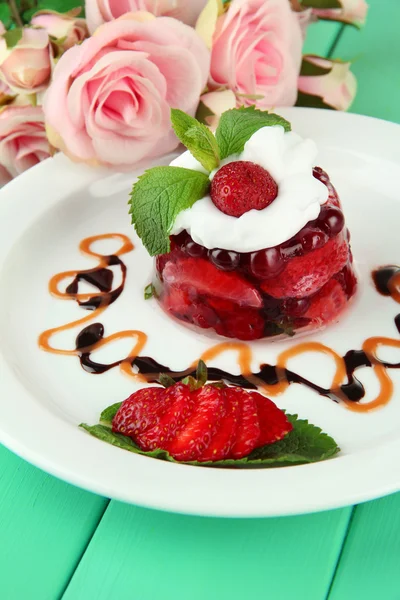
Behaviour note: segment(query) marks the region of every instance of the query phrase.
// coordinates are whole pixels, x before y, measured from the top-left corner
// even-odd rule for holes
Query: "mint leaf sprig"
[[[210,184],[208,176],[198,171],[176,167],[155,167],[145,172],[133,187],[130,202],[130,212],[135,229],[151,256],[167,253],[170,249],[169,234],[177,216],[181,211],[191,207],[195,202],[206,195]]]
[[[186,147],[191,153],[195,159],[199,161],[208,173],[217,168],[220,162],[220,155],[217,140],[208,127],[201,123],[196,119],[177,109],[171,109],[171,118],[172,126],[178,138]]]
[[[258,110],[254,106],[243,108],[231,109],[222,114],[215,135],[220,152],[221,160],[231,155],[243,152],[245,144],[251,137],[255,133],[263,127],[281,125],[286,132],[291,131],[291,126],[289,122],[279,115]]]
[[[193,461],[183,463],[195,466],[221,468],[237,468],[241,469],[258,468],[268,468],[308,464],[328,459],[336,455],[340,450],[335,440],[320,429],[306,420],[299,419],[297,415],[286,415],[294,428],[281,440],[254,450],[251,454],[241,459],[230,459],[218,461],[201,462]],[[114,433],[111,428],[112,421],[122,403],[117,403],[103,410],[100,417],[100,424],[91,426],[83,423],[80,426],[93,436],[112,445],[137,454],[171,462],[178,462],[167,451],[159,449],[147,452],[140,449],[131,438],[118,433]]]
[[[171,166],[169,167],[156,167],[146,171],[133,186],[130,198],[130,209],[131,219],[137,233],[151,256],[168,253],[170,249],[169,236],[177,216],[180,212],[189,208],[208,193],[210,184],[209,176],[199,171]],[[202,123],[178,109],[171,109],[171,119],[173,128],[178,138],[187,148],[208,174],[219,166],[221,160],[242,152],[246,143],[255,132],[264,127],[280,125],[288,132],[291,128],[290,123],[278,115],[259,110],[252,106],[247,108],[231,109],[222,114],[215,135]]]

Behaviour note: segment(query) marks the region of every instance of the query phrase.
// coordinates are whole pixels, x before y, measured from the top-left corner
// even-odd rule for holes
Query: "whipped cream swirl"
[[[213,203],[209,195],[194,203],[191,208],[181,212],[176,219],[171,232],[174,236],[186,229],[195,242],[209,249],[218,248],[240,252],[251,252],[275,246],[288,240],[301,230],[307,222],[318,217],[321,205],[325,203],[328,197],[328,191],[325,185],[313,177],[312,170],[318,153],[316,144],[311,139],[304,139],[294,132],[285,132],[281,125],[260,129],[248,140],[242,153],[230,156],[222,161],[219,168],[232,161],[248,161],[258,164],[268,171],[278,184],[278,195],[270,205],[260,211],[253,209],[237,218],[222,213]],[[173,166],[196,170],[205,173],[204,167],[187,151],[170,163]],[[217,171],[210,174],[210,181]]]

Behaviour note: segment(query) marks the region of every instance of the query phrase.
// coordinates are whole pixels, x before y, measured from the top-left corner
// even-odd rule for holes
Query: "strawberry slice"
[[[187,316],[191,306],[191,302],[187,291],[174,287],[172,287],[167,289],[162,299],[164,310],[172,313],[177,316]]]
[[[207,385],[191,394],[195,403],[195,407],[189,419],[187,419],[184,426],[168,446],[167,451],[177,460],[183,460],[187,461],[196,460],[209,446],[213,437],[219,428],[221,421],[226,414],[225,399],[221,390],[213,386]]]
[[[235,440],[241,411],[240,408],[239,399],[236,394],[229,394],[229,388],[222,390],[226,404],[226,414],[222,421],[218,430],[212,439],[209,445],[200,456],[197,460],[200,462],[205,461],[215,461],[224,459],[228,456]]]
[[[339,281],[332,279],[313,297],[311,304],[304,316],[305,317],[324,324],[330,322],[335,319],[340,312],[344,309],[347,303],[347,297]]]
[[[262,297],[254,286],[240,277],[237,273],[221,271],[206,259],[196,258],[186,258],[174,263],[168,263],[165,267],[163,273],[164,282],[168,285],[185,289],[192,288],[196,290],[198,294],[223,298],[231,301],[242,306],[247,306],[259,309],[262,305]]]
[[[260,436],[260,428],[256,402],[251,394],[240,388],[226,388],[225,393],[228,398],[235,398],[239,401],[241,415],[240,416],[235,442],[230,453],[230,457],[236,458],[241,458],[249,454],[253,449],[257,447]]]
[[[314,294],[326,284],[333,275],[341,270],[347,262],[349,253],[349,246],[343,234],[331,239],[322,247],[303,256],[293,258],[288,262],[286,267],[279,276],[272,279],[265,280],[261,285],[263,291],[275,298],[293,297],[300,298]]]
[[[134,438],[143,450],[152,450],[156,448],[167,449],[169,443],[184,426],[190,418],[195,406],[196,400],[190,390],[189,386],[182,383],[178,383],[164,390],[164,397],[162,405],[159,410],[161,414],[157,423],[153,426],[137,433]]]
[[[263,318],[257,310],[249,308],[236,308],[236,310],[222,320],[222,322],[215,325],[215,330],[222,336],[243,340],[254,340],[263,337],[265,323]]]
[[[283,438],[287,433],[293,429],[292,425],[288,420],[284,412],[277,407],[271,400],[257,392],[250,392],[256,404],[260,428],[260,436],[257,443],[257,447],[273,443]]]
[[[140,431],[144,431],[158,424],[160,416],[159,413],[160,409],[164,402],[165,388],[150,387],[139,390],[134,393],[127,399],[123,403],[114,417],[112,424],[112,431],[120,433],[129,436],[134,436]]]

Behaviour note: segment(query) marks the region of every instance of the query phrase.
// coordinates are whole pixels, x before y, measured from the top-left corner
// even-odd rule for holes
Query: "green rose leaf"
[[[194,158],[199,161],[202,166],[209,172],[210,172],[219,166],[219,150],[216,139],[209,129],[205,125],[189,115],[178,109],[171,109],[171,119],[173,128],[178,138],[186,147],[191,153]]]
[[[343,8],[344,0],[300,0],[301,5],[306,8],[327,9],[338,9]]]
[[[11,49],[15,47],[18,43],[21,40],[23,31],[22,28],[14,28],[14,29],[7,31],[3,34],[3,38],[5,39],[6,43],[8,49]]]
[[[281,441],[258,448],[245,458],[239,459],[231,459],[212,462],[201,462],[191,461],[185,464],[204,467],[225,468],[270,468],[311,463],[325,460],[332,457],[340,451],[335,441],[318,427],[311,424],[306,420],[298,419],[297,415],[286,415],[293,426],[293,430],[288,434]],[[134,453],[172,462],[177,462],[166,451],[158,449],[150,452],[146,452],[140,449],[131,438],[111,431],[106,425],[105,414],[108,418],[110,425],[113,417],[121,403],[108,407],[101,415],[101,421],[105,424],[91,426],[84,424],[79,425],[93,436],[101,440]]]
[[[250,107],[235,109],[230,109],[222,114],[216,132],[216,138],[220,151],[220,158],[223,159],[230,155],[237,154],[242,152],[245,144],[256,131],[266,126],[282,125],[286,131],[291,131],[291,124],[281,116],[256,109],[252,106]]]
[[[130,211],[135,230],[151,256],[167,253],[170,249],[169,235],[177,215],[182,211],[189,208],[198,200],[207,194],[210,183],[208,176],[197,171],[176,167],[155,167],[145,172],[134,185],[132,191],[130,199]]]

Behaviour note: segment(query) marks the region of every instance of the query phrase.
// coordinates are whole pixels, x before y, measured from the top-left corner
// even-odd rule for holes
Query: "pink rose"
[[[139,13],[140,21],[130,15],[105,24],[97,30],[95,35],[67,51],[60,59],[55,69],[53,80],[45,96],[43,105],[51,143],[76,160],[128,168],[145,157],[156,157],[172,150],[179,144],[170,126],[170,107],[176,107],[194,116],[209,69],[209,53],[204,44],[192,28],[174,19],[166,17],[155,18],[147,13]]]
[[[365,0],[339,0],[343,8],[329,9],[313,9],[313,14],[322,19],[334,20],[352,24],[361,25],[365,22],[368,10],[368,5]]]
[[[302,36],[300,26],[296,16],[292,11],[288,0],[233,0],[227,12],[218,18],[216,30],[214,34],[211,61],[211,86],[227,86],[238,95],[242,95],[246,103],[245,95],[259,95],[263,97],[256,102],[260,108],[267,108],[279,105],[294,105],[297,94],[297,80],[301,63]]]
[[[206,4],[208,0],[85,0],[85,9],[89,30],[92,34],[97,27],[106,22],[111,21],[129,12],[144,11],[150,12],[156,16],[168,16],[173,17],[185,23],[193,26],[202,10]]]
[[[76,44],[81,42],[88,36],[88,32],[85,19],[76,17],[79,12],[79,8],[77,12],[73,11],[64,14],[49,10],[43,10],[35,14],[31,21],[32,25],[46,30],[48,35],[58,41],[62,51],[64,51]]]
[[[306,68],[310,75],[303,75],[299,77],[298,86],[299,92],[314,96],[319,97],[326,106],[338,110],[347,110],[350,106],[355,96],[357,87],[356,78],[350,70],[350,63],[345,63],[338,61],[330,60],[310,55],[304,57]]]
[[[20,106],[9,105],[0,110],[0,186],[5,184],[13,178],[44,159],[49,157],[51,152],[49,143],[46,136],[43,111],[39,105],[35,107],[30,105]]]
[[[41,29],[27,28],[22,29],[22,37],[14,47],[9,49],[4,38],[0,37],[0,78],[14,91],[20,93],[36,93],[44,90],[47,86],[50,80],[52,68],[52,51],[51,46],[47,32]]]

